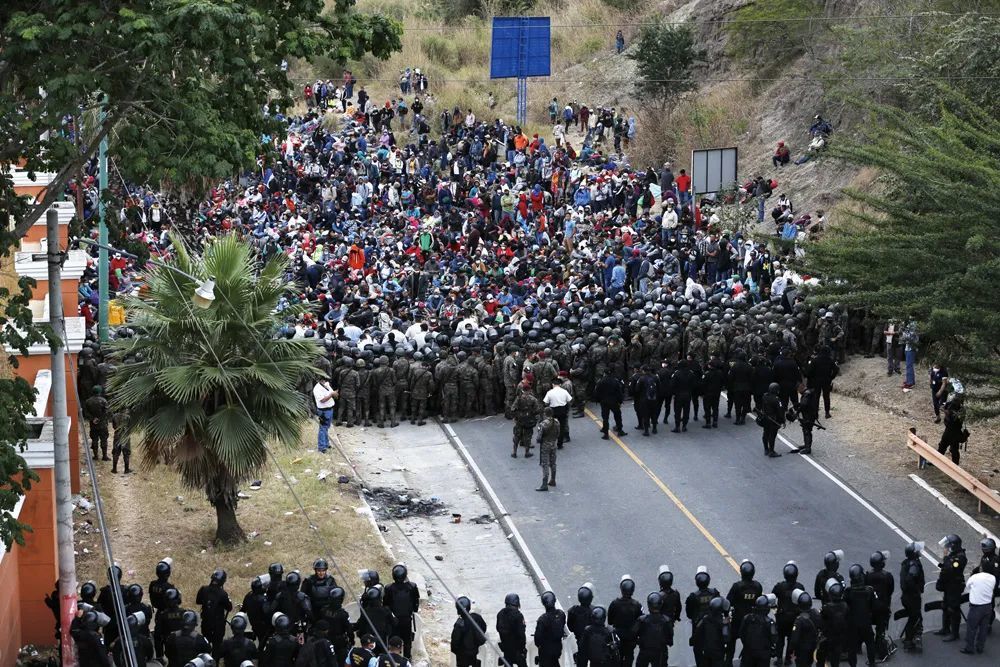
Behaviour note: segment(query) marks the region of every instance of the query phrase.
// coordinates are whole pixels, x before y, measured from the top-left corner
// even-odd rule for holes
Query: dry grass
[[[352,590],[358,588],[357,571],[363,568],[382,568],[391,565],[369,519],[354,510],[361,505],[355,484],[337,484],[337,475],[354,475],[340,456],[320,455],[315,450],[315,424],[305,427],[300,449],[279,454],[280,464],[295,481],[294,487],[319,529],[318,536],[310,528],[272,465],[262,473],[263,487],[239,503],[238,516],[244,531],[260,533],[239,547],[219,549],[212,546],[215,527],[215,514],[202,495],[184,488],[175,472],[163,467],[126,476],[110,474],[110,463],[99,463],[98,480],[104,502],[115,558],[126,572],[125,580],[146,585],[155,578],[154,567],[159,560],[169,555],[174,561],[173,580],[180,589],[186,604],[193,606],[195,594],[216,567],[223,567],[229,575],[228,591],[238,605],[254,576],[265,572],[271,562],[283,562],[286,572],[296,568],[310,575],[313,559],[329,553],[321,544],[329,545]],[[76,513],[78,579],[100,581],[105,568],[95,516]],[[332,472],[325,482],[315,479],[321,467]],[[91,497],[89,480],[83,480],[84,496]],[[332,563],[331,572],[343,584]]]

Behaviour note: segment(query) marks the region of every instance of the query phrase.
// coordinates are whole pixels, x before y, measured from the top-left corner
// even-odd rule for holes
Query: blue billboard
[[[550,75],[551,59],[550,55],[551,31],[549,17],[494,17],[492,28],[490,71],[490,78],[523,78]]]

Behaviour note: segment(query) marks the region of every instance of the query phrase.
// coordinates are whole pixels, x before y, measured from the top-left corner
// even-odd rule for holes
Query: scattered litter
[[[176,496],[175,496],[174,500],[179,503],[183,504],[184,500],[184,497],[180,495]]]
[[[434,558],[438,561],[443,561],[444,559],[444,557],[440,555],[435,555]]]
[[[259,490],[262,486],[262,480],[255,480],[255,481],[251,483],[249,488],[252,490]]]
[[[330,471],[329,471],[325,469],[321,469],[317,474],[317,479],[321,481],[323,481],[330,475]]]
[[[83,552],[84,554],[88,554],[90,553],[89,549],[85,548],[84,547]]]
[[[397,490],[385,487],[362,488],[376,518],[380,519],[416,516],[434,516],[446,514],[444,505],[436,496],[429,499],[421,499],[418,494],[409,489]]]
[[[293,465],[300,463],[302,460],[302,458],[300,457],[295,457],[291,462],[292,466]]]
[[[471,519],[472,523],[479,524],[488,524],[493,523],[493,519],[491,515],[487,514],[483,514]]]
[[[452,513],[452,523],[458,524],[461,523],[462,517],[463,516],[459,513]]]
[[[409,469],[403,466],[394,466],[390,469],[393,471],[400,472],[405,472]]]
[[[81,496],[77,498],[76,505],[79,510],[83,513],[87,513],[91,510],[93,506],[91,502]]]
[[[286,516],[291,516],[295,513],[292,511],[287,511],[283,514]]]
[[[252,566],[253,563],[252,562],[248,562],[244,564],[244,567],[248,567]]]
[[[292,484],[297,484],[298,482],[297,478],[293,477],[295,476],[291,476],[290,475],[289,480]]]
[[[254,530],[247,534],[247,539],[253,539],[259,536],[260,535],[259,531]]]
[[[269,547],[273,545],[274,544],[270,541],[264,541],[264,545]]]
[[[203,554],[207,552],[207,550],[205,549],[203,549],[199,552]]]
[[[157,544],[157,545],[161,543],[161,540],[157,540],[153,543],[156,544]]]
[[[381,524],[377,524],[380,531],[386,533],[390,532],[389,531],[389,530],[385,525]]]
[[[339,475],[337,481],[341,484],[347,484],[350,482],[350,478],[346,475]]]
[[[236,495],[241,499],[248,499],[252,496],[241,491]]]

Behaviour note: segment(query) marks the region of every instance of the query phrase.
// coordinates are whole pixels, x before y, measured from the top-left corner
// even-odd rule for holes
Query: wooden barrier
[[[978,509],[982,513],[984,504],[992,509],[996,513],[1000,514],[1000,494],[963,468],[951,461],[950,457],[940,453],[933,447],[916,435],[912,428],[908,434],[907,446],[918,454],[920,468],[930,463],[968,491],[978,500]]]

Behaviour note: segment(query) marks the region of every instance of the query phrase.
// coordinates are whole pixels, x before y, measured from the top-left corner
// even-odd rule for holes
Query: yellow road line
[[[642,460],[639,456],[618,437],[613,431],[609,429],[609,436],[646,474],[673,503],[690,522],[734,569],[739,573],[739,564],[672,491]],[[586,413],[597,425],[602,426],[600,418],[587,408]]]

